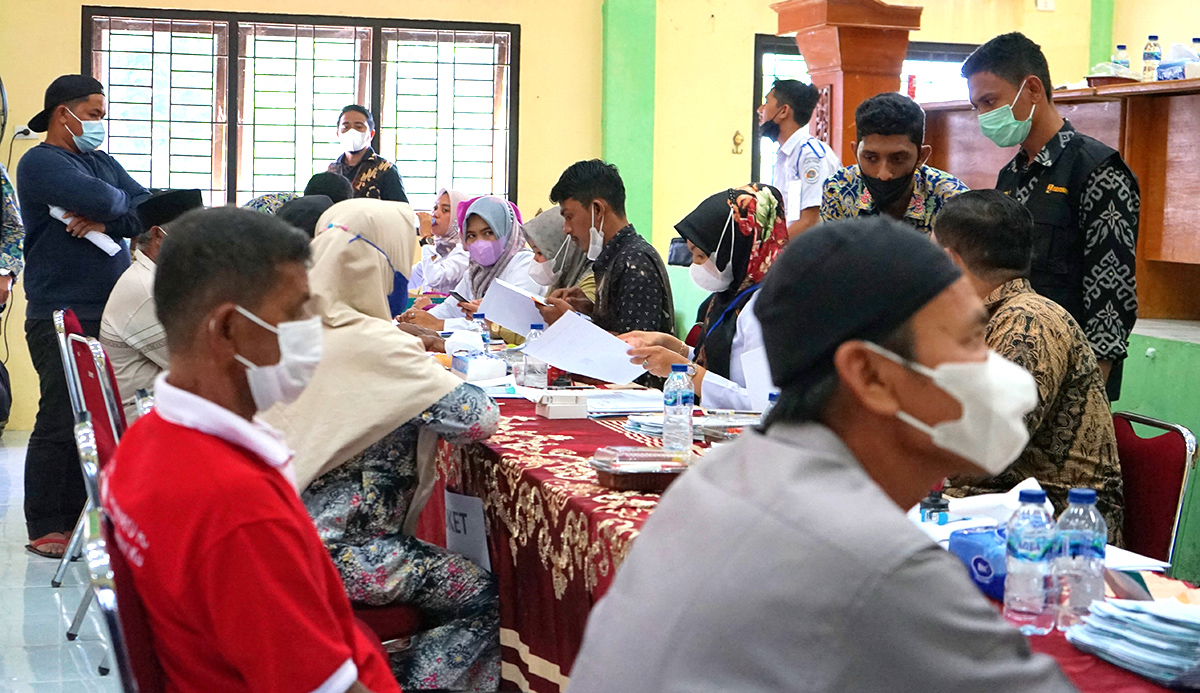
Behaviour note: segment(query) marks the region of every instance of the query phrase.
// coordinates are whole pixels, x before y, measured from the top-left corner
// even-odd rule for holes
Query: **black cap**
[[[62,75],[53,81],[46,91],[44,99],[44,109],[36,115],[29,121],[28,126],[34,132],[47,132],[51,112],[59,105],[69,101],[87,97],[94,94],[104,94],[103,86],[97,79],[81,74]]]
[[[882,216],[823,223],[792,239],[767,274],[754,309],[760,323],[773,382],[783,391],[803,392],[833,370],[833,355],[839,346],[849,340],[882,341],[962,275],[944,251],[914,228]]]
[[[155,226],[162,226],[167,224],[191,210],[203,207],[203,199],[200,189],[176,189],[159,192],[141,202],[138,206],[137,211],[144,232]]]

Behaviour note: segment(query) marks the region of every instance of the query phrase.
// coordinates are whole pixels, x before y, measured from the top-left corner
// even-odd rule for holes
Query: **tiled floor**
[[[116,692],[120,689],[113,677],[100,677],[97,671],[106,651],[103,626],[93,605],[77,641],[68,643],[64,634],[86,589],[84,566],[79,562],[72,564],[61,588],[50,588],[50,581],[57,567],[57,561],[34,556],[23,548],[27,541],[23,512],[23,464],[28,433],[11,431],[0,437],[0,691],[9,692],[35,691],[39,693]]]

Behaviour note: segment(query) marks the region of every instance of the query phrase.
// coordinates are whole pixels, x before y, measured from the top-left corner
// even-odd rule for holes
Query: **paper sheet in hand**
[[[628,344],[593,324],[575,312],[565,314],[546,330],[542,337],[525,347],[525,353],[564,371],[612,383],[629,383],[646,372],[641,366],[631,363],[627,352],[631,349]]]
[[[122,249],[121,245],[110,237],[98,232],[92,231],[87,233],[84,237],[111,257]],[[56,206],[51,206],[49,210],[51,216],[66,224],[73,216],[63,208]]]
[[[531,324],[545,322],[533,301],[542,299],[521,288],[497,278],[493,282],[481,302],[479,312],[484,313],[488,320],[522,336],[528,334]]]

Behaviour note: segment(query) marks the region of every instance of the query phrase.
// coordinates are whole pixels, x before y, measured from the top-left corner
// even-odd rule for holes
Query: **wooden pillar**
[[[876,0],[788,0],[771,5],[779,16],[778,31],[780,35],[795,32],[797,45],[806,63],[813,83],[822,93],[813,117],[812,133],[830,145],[845,165],[854,162],[854,111],[862,101],[878,93],[899,91],[901,67],[906,55],[910,31],[919,29],[922,8],[892,5]]]

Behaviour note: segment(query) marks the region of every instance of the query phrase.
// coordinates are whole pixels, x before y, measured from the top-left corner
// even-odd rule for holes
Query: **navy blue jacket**
[[[119,163],[105,152],[99,151],[77,154],[59,147],[43,143],[29,150],[20,161],[17,173],[17,192],[26,233],[24,250],[26,262],[24,282],[28,304],[26,319],[51,319],[54,309],[72,308],[80,319],[99,321],[112,288],[131,261],[129,251],[125,248],[111,257],[88,240],[71,236],[63,223],[50,216],[49,207],[57,206],[104,224],[106,234],[115,239],[132,238],[143,231],[135,207],[150,194],[129,175]]]

